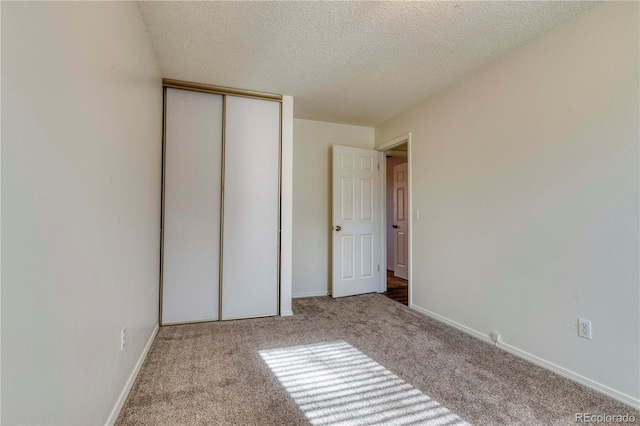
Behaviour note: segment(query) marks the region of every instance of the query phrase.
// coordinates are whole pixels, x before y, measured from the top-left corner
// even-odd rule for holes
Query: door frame
[[[379,161],[380,167],[379,180],[379,214],[381,218],[380,228],[382,255],[381,263],[383,267],[380,275],[379,292],[384,292],[387,290],[386,277],[387,265],[386,208],[386,163],[387,155],[393,153],[397,153],[394,148],[404,143],[407,144],[408,191],[409,228],[408,237],[408,256],[409,260],[408,279],[408,306],[412,307],[413,265],[413,222],[415,213],[413,209],[412,194],[412,156],[411,131],[374,146],[374,150],[379,151]]]

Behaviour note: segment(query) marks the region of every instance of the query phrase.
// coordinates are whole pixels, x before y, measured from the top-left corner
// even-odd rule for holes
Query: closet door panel
[[[222,293],[222,319],[229,319],[276,315],[278,310],[277,298],[278,294],[279,184],[280,106],[277,102],[230,96],[226,97],[224,211]]]
[[[212,94],[168,88],[166,93],[164,196],[164,226],[162,306],[162,324],[210,320],[217,320],[219,316],[219,280],[222,143],[222,96]]]

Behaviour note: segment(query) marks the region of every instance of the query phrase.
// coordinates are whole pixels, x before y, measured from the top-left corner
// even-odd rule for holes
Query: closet
[[[276,95],[259,96],[253,93],[194,85],[169,84],[165,83],[165,95],[161,294],[160,320],[163,325],[193,322],[235,319],[277,315],[279,308],[280,160],[281,104]]]

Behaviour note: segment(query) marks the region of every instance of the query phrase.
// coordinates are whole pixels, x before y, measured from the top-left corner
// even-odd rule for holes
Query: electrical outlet
[[[580,318],[578,318],[578,335],[581,337],[592,340],[592,334],[591,321],[586,319]]]
[[[123,328],[121,334],[121,351],[124,351],[126,343],[126,328]]]

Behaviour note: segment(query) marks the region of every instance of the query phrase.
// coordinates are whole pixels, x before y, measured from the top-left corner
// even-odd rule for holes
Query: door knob
[[[398,228],[398,225],[395,224],[391,226],[394,228]]]
[[[341,229],[342,229],[340,225],[336,226],[334,228],[335,231],[341,231]]]

